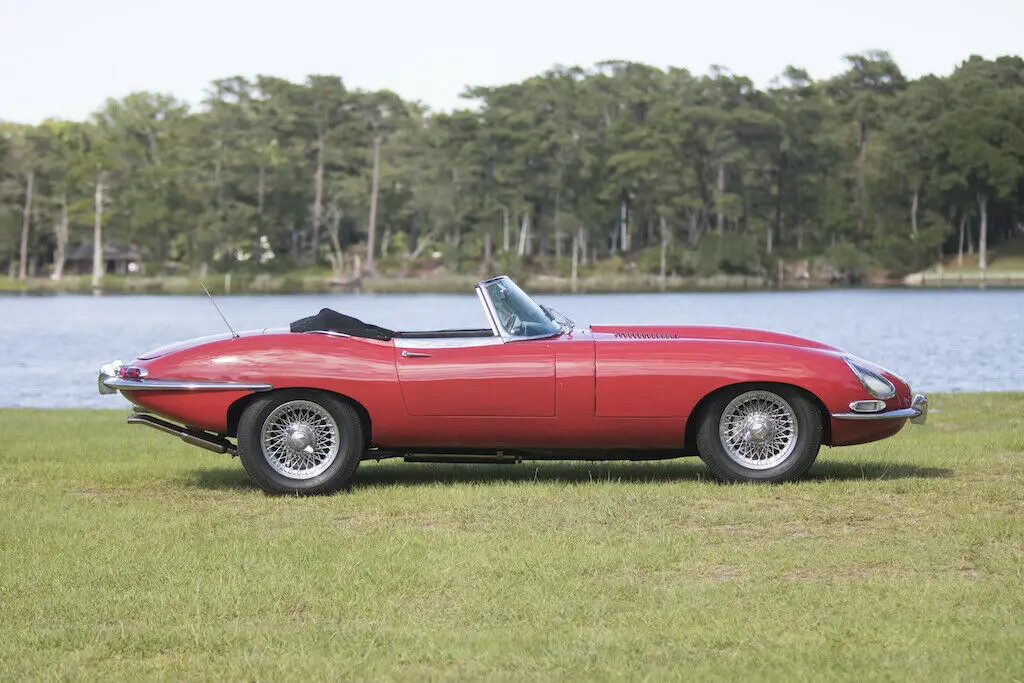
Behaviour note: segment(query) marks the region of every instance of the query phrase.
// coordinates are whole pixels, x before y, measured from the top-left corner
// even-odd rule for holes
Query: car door
[[[555,357],[551,340],[504,341],[499,336],[479,339],[395,339],[395,361],[403,397],[408,414],[413,416],[480,417],[553,417],[555,413]]]

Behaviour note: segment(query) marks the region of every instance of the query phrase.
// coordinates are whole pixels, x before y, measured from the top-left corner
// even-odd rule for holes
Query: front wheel
[[[243,466],[254,482],[269,493],[322,494],[337,491],[350,481],[359,463],[365,447],[362,426],[357,413],[350,405],[326,393],[307,391],[281,391],[257,398],[242,413],[238,428],[238,453]]]
[[[713,398],[703,413],[697,436],[697,444],[700,455],[716,478],[725,481],[781,482],[795,480],[805,473],[817,456],[822,440],[822,418],[816,406],[795,389],[774,386],[763,388],[738,388],[721,392]]]

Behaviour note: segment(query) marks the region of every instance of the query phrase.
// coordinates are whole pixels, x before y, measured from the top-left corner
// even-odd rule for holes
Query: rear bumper
[[[908,419],[915,424],[926,424],[928,409],[928,398],[922,394],[917,394],[908,408],[871,413],[846,412],[832,413],[831,418],[842,420],[855,420],[866,421],[889,420]]]
[[[98,392],[102,395],[114,394],[118,391],[159,391],[190,392],[245,391],[259,392],[273,390],[273,385],[267,383],[256,382],[156,379],[143,376],[138,379],[131,379],[120,377],[119,372],[124,365],[119,359],[100,366],[97,382]]]

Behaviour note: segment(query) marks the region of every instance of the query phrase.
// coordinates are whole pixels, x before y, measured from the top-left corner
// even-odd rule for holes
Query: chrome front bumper
[[[875,420],[908,419],[915,424],[926,424],[928,409],[928,398],[922,394],[916,394],[909,408],[870,413],[846,412],[832,413],[831,417],[836,419],[851,420]]]

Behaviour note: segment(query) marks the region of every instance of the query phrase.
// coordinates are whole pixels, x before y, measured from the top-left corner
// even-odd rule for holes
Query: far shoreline
[[[858,282],[806,279],[777,282],[755,275],[669,276],[663,279],[652,275],[623,274],[586,276],[575,281],[567,277],[546,275],[510,274],[530,293],[544,295],[595,294],[720,293],[747,292],[878,290],[1024,289],[1024,277],[1017,273],[996,272],[982,274],[974,273],[921,278],[867,280]],[[283,275],[211,274],[202,280],[215,295],[372,294],[469,294],[478,281],[490,274],[439,274],[417,277],[380,276],[343,281],[329,275],[292,273]],[[0,277],[0,294],[32,296],[63,295],[203,295],[199,277],[175,275],[171,276],[136,276],[106,277],[95,291],[88,276],[71,276],[58,281],[47,278],[30,278],[24,281]]]

